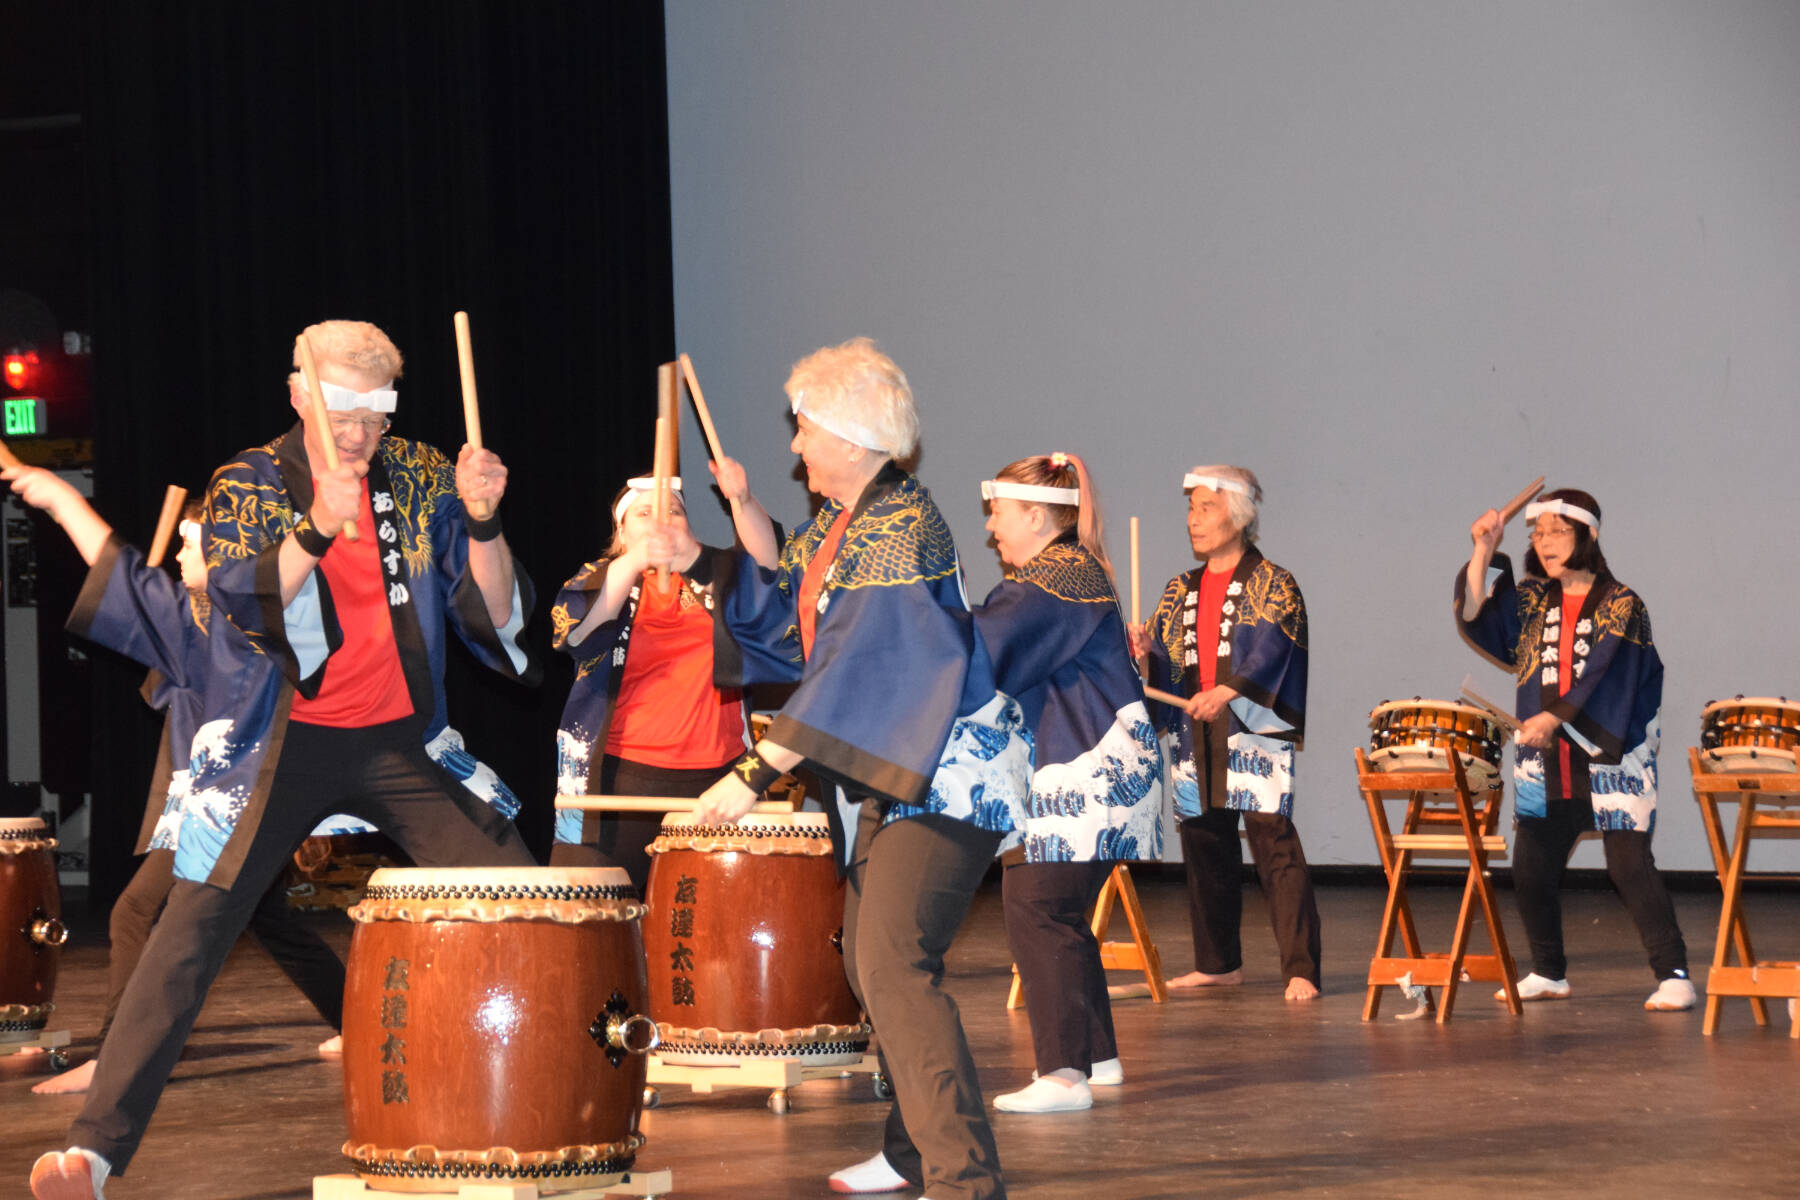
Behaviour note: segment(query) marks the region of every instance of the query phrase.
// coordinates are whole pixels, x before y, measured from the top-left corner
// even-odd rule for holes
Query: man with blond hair
[[[36,1200],[100,1200],[105,1178],[126,1169],[217,972],[255,905],[299,842],[330,813],[349,813],[383,828],[419,866],[534,865],[505,811],[489,805],[430,758],[426,744],[447,734],[443,674],[447,627],[485,664],[508,678],[536,682],[521,630],[533,601],[528,581],[509,553],[497,514],[508,472],[495,453],[464,446],[455,462],[422,443],[387,436],[403,358],[383,331],[366,322],[330,321],[306,329],[323,393],[323,423],[299,375],[289,376],[289,402],[301,420],[277,440],[239,455],[215,472],[207,497],[211,610],[206,701],[192,749],[190,790],[177,843],[174,891],[120,1003],[135,1019],[112,1027],[68,1151],[42,1155],[31,1173]],[[335,444],[340,465],[326,467],[325,438]]]

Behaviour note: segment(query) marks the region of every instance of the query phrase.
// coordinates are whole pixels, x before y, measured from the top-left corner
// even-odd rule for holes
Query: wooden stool
[[[1126,863],[1121,862],[1115,866],[1098,895],[1091,923],[1094,938],[1101,940],[1100,955],[1103,968],[1113,970],[1143,971],[1151,999],[1158,1004],[1166,1002],[1167,994],[1159,951],[1151,939],[1139,899]],[[1132,942],[1107,942],[1103,940],[1110,925],[1115,904],[1122,901]],[[1010,1010],[1024,1007],[1022,984],[1015,964],[1006,1007]]]
[[[1363,1021],[1377,1017],[1383,988],[1407,978],[1415,986],[1442,986],[1445,992],[1435,1020],[1448,1024],[1461,978],[1500,982],[1509,1012],[1522,1013],[1514,963],[1507,944],[1488,868],[1491,856],[1506,854],[1505,840],[1496,831],[1503,794],[1501,786],[1484,789],[1480,801],[1472,793],[1459,755],[1449,755],[1449,770],[1389,772],[1373,769],[1363,748],[1354,751],[1358,777],[1389,888],[1376,949],[1370,965]],[[1418,853],[1467,858],[1468,874],[1449,953],[1426,953],[1421,946],[1406,893],[1407,876]],[[1466,952],[1478,903],[1495,953],[1473,956]],[[1390,795],[1404,797],[1407,805],[1400,833],[1391,830],[1383,799]],[[1391,954],[1397,932],[1406,954],[1397,958]],[[1433,1001],[1427,991],[1424,1005],[1429,1009]]]
[[[1800,836],[1800,773],[1762,774],[1706,771],[1698,750],[1690,747],[1689,754],[1694,789],[1723,895],[1715,949],[1707,981],[1703,1033],[1710,1037],[1716,1030],[1725,997],[1749,997],[1756,1024],[1769,1024],[1766,998],[1800,998],[1800,963],[1758,960],[1753,950],[1741,901],[1750,841],[1755,838]],[[1729,849],[1720,811],[1721,802],[1736,800],[1740,810]],[[1800,1039],[1800,1015],[1791,1020],[1789,1037]],[[1734,951],[1739,965],[1729,965]]]

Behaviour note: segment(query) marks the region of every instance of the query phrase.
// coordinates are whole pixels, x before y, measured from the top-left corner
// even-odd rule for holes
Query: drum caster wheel
[[[894,1094],[891,1082],[884,1074],[874,1073],[871,1077],[872,1091],[876,1099],[884,1101],[892,1101]]]
[[[652,1086],[645,1086],[642,1091],[642,1106],[645,1110],[660,1108],[660,1090]]]
[[[48,1063],[54,1071],[60,1073],[69,1069],[70,1063],[69,1057],[61,1049],[53,1049],[48,1052]]]
[[[789,1109],[788,1095],[786,1089],[778,1089],[770,1093],[766,1105],[773,1114],[779,1116],[786,1115]]]

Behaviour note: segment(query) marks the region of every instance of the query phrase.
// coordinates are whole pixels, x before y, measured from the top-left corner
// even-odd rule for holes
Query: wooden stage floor
[[[1380,1022],[1361,1022],[1362,985],[1383,899],[1376,888],[1323,886],[1325,997],[1309,1006],[1284,1003],[1259,892],[1246,889],[1246,986],[1114,1005],[1127,1082],[1098,1090],[1092,1111],[1048,1116],[993,1114],[1010,1194],[1040,1198],[1578,1196],[1589,1198],[1800,1195],[1800,1043],[1786,1037],[1785,1019],[1759,1030],[1744,1000],[1729,1001],[1719,1036],[1702,1038],[1699,1014],[1647,1014],[1640,1005],[1654,985],[1624,910],[1611,892],[1568,892],[1565,906],[1574,999],[1530,1005],[1517,1020],[1489,999],[1491,986],[1465,989],[1449,1027],[1391,1017],[1412,1007],[1390,990]],[[109,1200],[271,1200],[310,1197],[312,1176],[344,1169],[335,1151],[344,1137],[338,1067],[313,1053],[326,1031],[264,956],[244,942],[229,961],[129,1176],[108,1185]],[[664,1106],[644,1116],[643,1169],[671,1168],[678,1197],[828,1197],[825,1175],[877,1149],[886,1106],[872,1098],[867,1077],[807,1083],[793,1091],[788,1115],[771,1115],[762,1092],[664,1090]],[[949,984],[961,1005],[988,1096],[1024,1085],[1032,1068],[1025,1015],[1003,1009],[1009,977],[997,886],[985,887],[951,957]],[[30,1162],[43,1149],[60,1147],[81,1099],[30,1095],[42,1065],[0,1059],[0,1195],[20,1195]],[[53,1028],[71,1028],[85,1053],[101,1011],[105,955],[103,926],[77,917]],[[1174,880],[1150,880],[1140,890],[1171,974],[1191,966],[1184,893]],[[1793,958],[1800,938],[1800,896],[1766,892],[1748,898],[1761,953]],[[1718,916],[1717,891],[1675,897],[1697,979],[1703,980]],[[1443,948],[1459,891],[1418,886],[1413,893],[1428,948]],[[327,935],[347,945],[349,923],[337,915],[318,918]],[[1508,893],[1502,896],[1516,954],[1525,946]]]

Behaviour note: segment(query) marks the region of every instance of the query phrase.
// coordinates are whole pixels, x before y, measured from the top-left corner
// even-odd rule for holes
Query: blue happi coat
[[[608,728],[627,660],[629,640],[644,580],[638,580],[616,618],[596,624],[577,645],[568,638],[587,616],[600,596],[612,558],[602,558],[588,563],[562,586],[551,613],[555,649],[569,654],[575,662],[575,678],[558,727],[557,794],[582,795],[598,792],[598,769],[604,755]],[[715,617],[713,644],[713,684],[721,689],[742,686],[737,646],[717,616],[717,597],[730,591],[737,564],[736,551],[701,545],[699,556],[681,575],[684,588]],[[555,841],[565,844],[582,843],[585,814],[578,810],[558,810]]]
[[[1568,791],[1576,804],[1591,799],[1596,830],[1650,830],[1654,827],[1663,668],[1642,599],[1607,574],[1596,577],[1576,619],[1569,693],[1558,694],[1563,600],[1561,584],[1529,575],[1515,581],[1509,556],[1497,554],[1488,573],[1488,592],[1473,621],[1461,620],[1467,569],[1458,570],[1454,595],[1459,628],[1474,649],[1516,676],[1516,715],[1521,721],[1546,711],[1562,720],[1547,751],[1515,744],[1515,816],[1544,817],[1548,796],[1563,796],[1560,745],[1570,746],[1571,775]]]
[[[1202,781],[1193,722],[1180,710],[1156,703],[1151,706],[1169,754],[1175,811],[1181,817],[1195,817],[1208,807],[1292,816],[1295,753],[1303,745],[1308,661],[1307,619],[1303,597],[1292,575],[1249,546],[1232,573],[1217,629],[1197,629],[1198,599],[1203,566],[1170,581],[1150,622],[1149,668],[1152,685],[1185,697],[1198,694],[1200,654],[1214,655],[1216,684],[1237,690],[1224,718],[1207,724],[1209,777]]]
[[[209,591],[212,601],[208,678],[202,720],[191,745],[192,780],[176,851],[176,875],[228,887],[238,871],[269,794],[294,693],[314,697],[328,675],[330,656],[343,642],[328,583],[316,567],[291,604],[281,606],[278,549],[314,496],[299,424],[270,444],[245,452],[216,471],[207,495]],[[495,629],[469,568],[466,516],[455,489],[454,464],[437,449],[406,439],[383,437],[366,475],[375,524],[360,535],[377,540],[398,653],[422,739],[469,772],[453,799],[478,826],[497,836],[511,817],[499,795],[477,796],[472,787],[492,793],[499,783],[458,745],[448,745],[443,677],[446,628],[453,629],[481,664],[517,681],[535,683],[539,669],[524,644],[523,623],[533,601],[529,580],[516,561],[512,614],[505,628]]]
[[[987,652],[969,613],[957,553],[947,524],[923,485],[890,463],[856,502],[820,595],[812,653],[802,657],[797,608],[801,580],[844,505],[830,500],[785,542],[776,571],[765,571],[740,550],[737,579],[726,606],[726,622],[740,649],[745,683],[798,683],[766,734],[771,741],[805,756],[812,770],[856,796],[871,797],[885,806],[887,822],[937,812],[1004,834],[1003,849],[1018,842],[1024,827],[1030,756],[1029,735],[1017,702],[997,692]]]
[[[1001,582],[974,613],[975,625],[992,658],[997,687],[1017,699],[1035,744],[1023,846],[1026,862],[1079,862],[1161,858],[1161,813],[1164,791],[1164,760],[1131,656],[1111,577],[1094,556],[1070,536],[1053,542]]]

